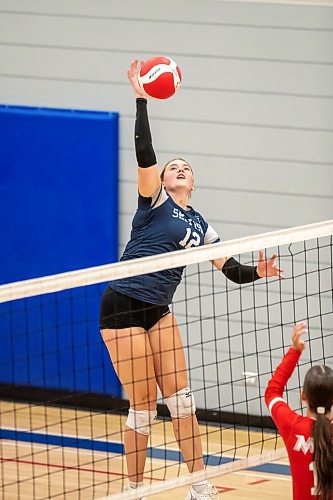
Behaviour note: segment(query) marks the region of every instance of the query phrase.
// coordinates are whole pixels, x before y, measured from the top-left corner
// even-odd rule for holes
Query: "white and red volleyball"
[[[160,56],[152,58],[143,63],[140,69],[138,80],[140,86],[148,96],[159,99],[166,99],[174,95],[180,86],[182,77],[181,72],[175,61],[167,57]]]

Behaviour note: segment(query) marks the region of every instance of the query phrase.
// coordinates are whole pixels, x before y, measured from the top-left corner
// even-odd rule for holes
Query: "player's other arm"
[[[244,265],[238,262],[235,258],[231,257],[222,258],[211,261],[212,263],[217,269],[222,270],[223,274],[230,280],[236,283],[241,284],[249,283],[257,280],[263,277],[277,277],[283,280],[283,269],[277,267],[276,262],[277,255],[273,254],[270,259],[265,260],[264,255],[262,250],[260,250],[259,255],[258,264],[255,266]]]
[[[128,77],[134,89],[136,96],[136,110],[135,133],[135,147],[138,166],[138,189],[140,194],[145,197],[151,197],[161,187],[161,182],[155,154],[152,144],[152,140],[147,110],[147,101],[146,96],[138,84],[138,75],[140,67],[138,60],[134,60],[131,65],[128,71]]]

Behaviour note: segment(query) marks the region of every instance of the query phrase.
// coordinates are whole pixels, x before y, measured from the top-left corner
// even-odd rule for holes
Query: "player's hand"
[[[147,96],[141,88],[138,82],[138,75],[141,67],[143,63],[143,60],[139,63],[138,59],[134,59],[136,60],[133,60],[127,73],[128,74],[128,78],[132,86],[133,87],[137,98],[147,98]]]
[[[285,271],[281,268],[277,267],[276,261],[277,255],[273,254],[270,259],[266,260],[264,258],[264,254],[263,250],[259,250],[259,255],[257,268],[257,272],[260,277],[272,277],[276,276],[280,279],[284,279],[284,276],[281,274]]]
[[[299,322],[297,323],[296,323],[292,331],[292,338],[293,346],[297,351],[302,352],[305,348],[305,341],[300,337],[307,332],[305,322]]]

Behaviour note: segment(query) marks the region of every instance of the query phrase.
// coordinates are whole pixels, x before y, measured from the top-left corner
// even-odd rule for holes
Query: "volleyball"
[[[175,61],[167,57],[160,56],[147,60],[149,61],[144,62],[140,69],[138,80],[140,86],[148,96],[158,99],[166,99],[174,95],[180,86],[182,77],[181,72]]]

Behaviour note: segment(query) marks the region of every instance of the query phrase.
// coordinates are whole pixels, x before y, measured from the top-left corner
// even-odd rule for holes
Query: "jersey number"
[[[186,234],[184,238],[184,239],[179,242],[179,245],[185,248],[189,248],[193,246],[197,246],[200,245],[200,235],[194,231],[192,232],[190,228],[187,228]],[[192,235],[192,239],[191,237]]]
[[[313,471],[314,485],[313,489],[312,487],[311,490],[311,495],[313,496],[317,496],[317,476],[315,462],[311,462],[309,465],[309,470],[312,471]]]

